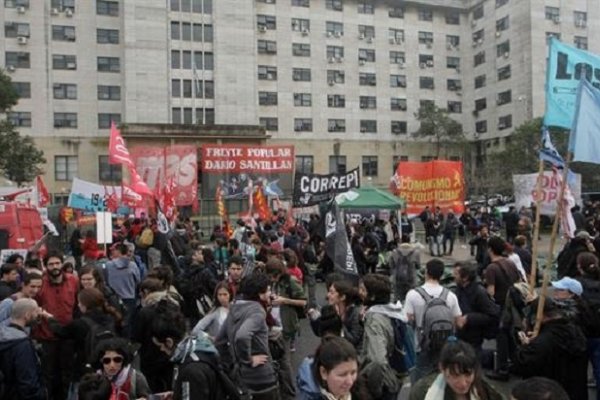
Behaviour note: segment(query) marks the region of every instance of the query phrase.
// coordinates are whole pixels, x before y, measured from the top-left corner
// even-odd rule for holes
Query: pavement
[[[296,343],[296,352],[291,354],[292,367],[295,374],[298,369],[298,367],[304,358],[313,355],[321,340],[313,334],[307,319],[300,320],[300,333]],[[446,264],[451,264],[458,261],[474,261],[473,256],[471,258],[469,245],[461,241],[457,241],[452,256],[439,257]],[[521,379],[513,376],[508,382],[503,382],[491,381],[492,385],[498,389],[507,399],[510,398],[510,389]],[[550,237],[546,234],[542,234],[541,239],[538,243],[539,247],[540,256],[545,257],[549,252]],[[326,304],[326,290],[323,283],[318,283],[316,292],[317,298],[317,302],[321,305]],[[423,247],[421,259],[423,265],[432,258],[429,254],[427,249]],[[485,341],[484,348],[495,349],[495,341]],[[555,255],[563,245],[562,241],[557,241],[556,246]],[[595,391],[590,387],[590,399],[595,397]],[[405,398],[402,395],[399,400]]]

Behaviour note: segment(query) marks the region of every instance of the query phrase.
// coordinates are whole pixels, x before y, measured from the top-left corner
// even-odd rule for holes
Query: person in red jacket
[[[83,256],[86,261],[91,260],[97,260],[99,255],[98,243],[97,242],[94,231],[89,230],[86,232],[85,239],[82,245]]]
[[[42,279],[42,287],[36,298],[39,305],[43,310],[53,315],[56,320],[64,326],[70,323],[73,318],[73,311],[77,303],[78,279],[73,275],[66,273],[62,270],[63,262],[63,257],[61,253],[50,250],[44,260],[46,272]],[[43,321],[33,329],[32,336],[42,345],[43,353],[41,362],[45,382],[47,384],[50,400],[65,400],[67,396],[74,363],[74,352],[72,340],[60,340],[54,336],[46,321]]]

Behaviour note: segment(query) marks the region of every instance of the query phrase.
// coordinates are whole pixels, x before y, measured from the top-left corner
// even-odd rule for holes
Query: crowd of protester
[[[327,254],[320,218],[313,214],[308,221],[291,221],[284,211],[275,211],[272,220],[237,222],[230,233],[226,227],[216,226],[208,239],[200,237],[189,220],[178,220],[172,231],[163,234],[153,219],[130,219],[119,225],[107,254],[96,244],[94,232],[73,231],[65,253],[50,248],[42,257],[13,255],[0,269],[0,399],[62,400],[67,399],[274,399],[397,399],[408,387],[410,400],[459,399],[503,399],[490,380],[507,380],[512,376],[523,378],[512,390],[513,399],[588,399],[588,361],[592,364],[595,380],[600,384],[600,243],[595,228],[597,207],[587,205],[583,212],[572,210],[580,230],[558,256],[558,275],[543,308],[540,332],[534,333],[539,296],[527,286],[531,271],[532,209],[510,209],[503,215],[482,211],[468,212],[458,217],[451,212],[425,209],[414,221],[405,214],[373,222],[347,221],[347,235],[359,274],[340,274]],[[300,319],[308,318],[312,332],[320,338],[320,344],[295,372],[290,361],[299,341]],[[475,258],[447,266],[441,257],[452,255],[460,238]],[[422,266],[423,246],[413,242],[418,220],[422,222],[431,259]],[[315,288],[319,280],[325,282],[327,299],[318,299]],[[495,338],[495,352],[483,343]]]

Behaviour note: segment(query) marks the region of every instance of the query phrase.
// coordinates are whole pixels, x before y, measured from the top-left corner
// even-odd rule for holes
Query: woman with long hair
[[[475,400],[499,400],[503,399],[502,395],[493,388],[483,377],[482,369],[477,355],[472,346],[451,336],[441,351],[439,365],[439,371],[421,379],[411,388],[409,400]]]
[[[342,337],[346,338],[351,343],[359,350],[361,346],[364,330],[361,320],[361,302],[358,289],[348,280],[336,280],[328,287],[327,298],[328,304],[334,306],[343,323]]]
[[[118,317],[119,327],[124,314],[124,306],[122,301],[110,286],[106,285],[103,274],[92,264],[87,264],[81,268],[79,272],[80,288],[85,289],[96,288],[101,292],[108,303],[112,307],[120,314],[120,319]],[[75,310],[75,314],[79,314],[79,310]]]
[[[213,301],[214,307],[205,317],[200,320],[192,330],[192,334],[198,335],[201,330],[208,334],[211,338],[215,338],[219,332],[225,321],[229,312],[229,307],[233,298],[233,295],[227,282],[223,281],[216,285]]]

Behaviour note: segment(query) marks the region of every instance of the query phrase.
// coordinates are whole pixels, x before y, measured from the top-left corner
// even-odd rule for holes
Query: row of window
[[[171,69],[195,69],[214,70],[214,58],[212,52],[171,50]]]
[[[197,13],[212,14],[213,6],[213,0],[170,0],[170,7],[171,11],[176,11]]]
[[[96,0],[96,11],[97,15],[116,17],[119,16],[119,1],[101,0]],[[60,12],[68,11],[72,13],[75,12],[75,0],[51,0],[50,5],[50,9]],[[27,10],[30,6],[30,0],[4,0],[4,6],[7,8],[18,8],[22,7]]]
[[[172,123],[177,124],[190,124],[215,125],[215,115],[214,108],[195,108],[195,109],[187,107],[182,108],[176,107],[172,109]]]
[[[54,99],[64,99],[77,100],[77,85],[68,83],[53,83],[53,95]],[[121,100],[121,86],[101,85],[97,85],[97,100],[117,101]],[[12,86],[18,94],[20,99],[26,99],[31,98],[31,82],[22,82],[12,81]]]
[[[503,130],[511,128],[513,123],[512,120],[512,115],[508,114],[509,115],[499,116],[497,123],[497,130]],[[482,120],[475,123],[475,132],[478,134],[482,134],[488,131],[488,120]]]
[[[546,6],[545,9],[545,19],[553,21],[555,23],[560,23],[561,21],[560,8],[556,7]],[[587,26],[587,12],[579,11],[573,11],[573,19],[575,26],[583,28]]]
[[[4,30],[6,38],[18,38],[22,37],[26,38],[30,38],[30,24],[26,23],[6,22]],[[76,41],[75,27],[71,26],[53,25],[52,28],[52,40],[59,41]],[[97,34],[97,44],[119,44],[119,30],[115,29],[105,29],[99,28],[96,30]]]
[[[210,80],[206,80],[172,79],[171,84],[171,93],[174,98],[199,98],[214,99],[214,82]]]
[[[200,24],[175,21],[171,21],[171,39],[176,40],[203,42],[207,42],[209,43],[213,41],[213,25],[209,24]]]
[[[27,69],[31,68],[30,52],[19,52],[7,51],[5,54],[5,65],[7,69],[12,70],[16,68],[22,68]],[[52,68],[56,70],[77,70],[77,60],[75,55],[60,55],[54,54],[52,57]],[[97,59],[97,71],[104,72],[119,73],[121,68],[119,57],[105,57],[99,56]]]
[[[54,157],[54,161],[55,181],[69,181],[78,176],[78,165],[79,163],[78,156],[72,155],[59,155]],[[109,163],[109,157],[103,155],[98,157],[98,162],[99,180],[102,182],[120,182],[122,179],[122,169],[121,165],[113,165]]]
[[[297,132],[312,132],[313,128],[313,121],[309,118],[294,118],[294,130]],[[327,126],[327,131],[333,133],[342,133],[346,132],[346,119],[328,119]],[[279,130],[278,118],[274,117],[261,117],[259,120],[260,125],[264,127],[267,131],[271,131],[275,132]],[[392,134],[407,134],[407,121],[403,120],[391,120],[390,130]],[[377,133],[377,120],[360,120],[360,130],[364,133]]]
[[[55,128],[78,128],[78,114],[71,112],[55,112],[53,116],[54,123],[53,124]],[[14,125],[18,127],[32,127],[32,119],[31,112],[19,111],[17,112],[9,112],[7,116],[9,121]],[[115,113],[100,113],[97,115],[98,125],[98,129],[107,129],[111,127],[111,122],[120,123],[121,121],[121,114]],[[63,88],[61,93],[55,85],[54,90],[55,97],[57,94],[65,96],[74,94],[66,87]]]

